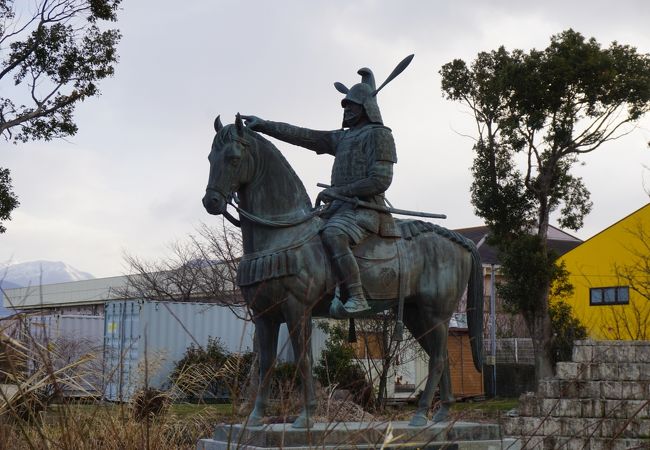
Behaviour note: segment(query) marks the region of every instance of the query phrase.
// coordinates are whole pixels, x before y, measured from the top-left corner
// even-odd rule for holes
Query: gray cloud
[[[551,35],[571,27],[606,44],[615,39],[650,52],[649,7],[645,1],[548,1],[544,2],[498,1],[443,1],[283,2],[179,2],[146,0],[124,3],[118,24],[124,36],[119,51],[121,59],[114,78],[101,84],[103,95],[79,106],[77,116],[81,132],[71,140],[3,148],[3,166],[11,167],[21,204],[1,241],[0,260],[60,259],[101,277],[122,272],[122,250],[149,258],[161,255],[167,242],[187,235],[199,221],[213,222],[200,205],[208,173],[207,156],[213,135],[212,122],[218,113],[229,123],[237,111],[329,130],[341,126],[340,94],[333,89],[332,82],[356,83],[356,69],[369,65],[382,80],[402,57],[414,52],[416,56],[411,67],[380,94],[379,102],[387,125],[393,128],[400,157],[389,198],[398,207],[445,213],[450,217],[443,224],[452,228],[480,224],[469,202],[471,141],[460,135],[473,133],[473,122],[460,105],[442,99],[437,72],[441,65],[455,58],[471,59],[481,50],[490,50],[502,44],[510,48],[543,48]],[[588,237],[648,201],[642,185],[643,165],[650,165],[645,143],[649,140],[650,121],[644,120],[645,128],[585,158],[587,165],[579,169],[592,193],[595,206],[579,236]],[[316,182],[328,181],[331,159],[278,142],[313,197],[317,194]]]

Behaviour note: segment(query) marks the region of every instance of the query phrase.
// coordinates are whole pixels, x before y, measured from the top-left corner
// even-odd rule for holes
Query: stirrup
[[[344,319],[348,318],[348,314],[345,309],[343,304],[337,296],[332,300],[329,311],[331,317],[335,319]]]
[[[371,308],[365,298],[350,297],[347,301],[343,306],[347,317],[356,317],[364,314],[371,310]]]

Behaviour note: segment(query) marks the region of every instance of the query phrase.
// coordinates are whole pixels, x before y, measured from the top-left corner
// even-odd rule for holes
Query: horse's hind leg
[[[247,421],[247,426],[261,426],[269,396],[272,378],[272,371],[276,358],[278,337],[279,333],[280,323],[265,317],[260,317],[255,319],[255,330],[259,351],[259,377],[260,381],[253,411],[250,414]]]
[[[454,402],[451,390],[451,383],[449,370],[447,349],[448,323],[444,321],[425,320],[427,316],[420,308],[412,307],[405,311],[404,320],[406,325],[429,356],[428,375],[427,381],[416,411],[410,423],[411,426],[425,426],[428,421],[427,414],[432,402],[436,386],[440,385],[441,405],[434,418],[434,423],[447,419],[450,404]]]
[[[441,403],[439,408],[434,415],[432,419],[433,422],[439,422],[446,421],[449,415],[450,406],[454,403],[455,400],[452,393],[450,372],[448,355],[448,351],[445,349],[444,366],[439,385]]]
[[[312,331],[311,314],[305,310],[301,311],[299,310],[290,312],[287,318],[287,325],[290,332],[291,342],[296,360],[296,365],[300,372],[301,378],[303,397],[303,409],[301,413],[291,426],[294,428],[307,428],[311,427],[313,423],[312,418],[315,412],[317,404],[315,393],[312,370],[311,331]]]

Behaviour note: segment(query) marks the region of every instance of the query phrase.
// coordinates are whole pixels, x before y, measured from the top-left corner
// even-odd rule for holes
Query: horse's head
[[[250,157],[248,149],[250,145],[250,140],[246,138],[246,131],[241,118],[238,114],[234,125],[223,126],[218,116],[213,124],[216,132],[208,158],[210,163],[209,179],[203,199],[203,204],[208,213],[216,215],[223,214],[226,210],[227,204],[242,185],[249,181],[246,168]]]

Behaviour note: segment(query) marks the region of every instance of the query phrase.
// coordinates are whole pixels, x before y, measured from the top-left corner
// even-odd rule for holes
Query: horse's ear
[[[240,113],[237,113],[236,115],[236,119],[235,123],[238,135],[241,137],[244,133],[244,126]]]
[[[220,115],[215,119],[214,124],[214,128],[217,133],[219,133],[223,127],[223,125],[220,119]]]
[[[337,90],[341,93],[343,94],[347,94],[349,91],[349,90],[346,86],[339,82],[335,82],[334,85]]]

